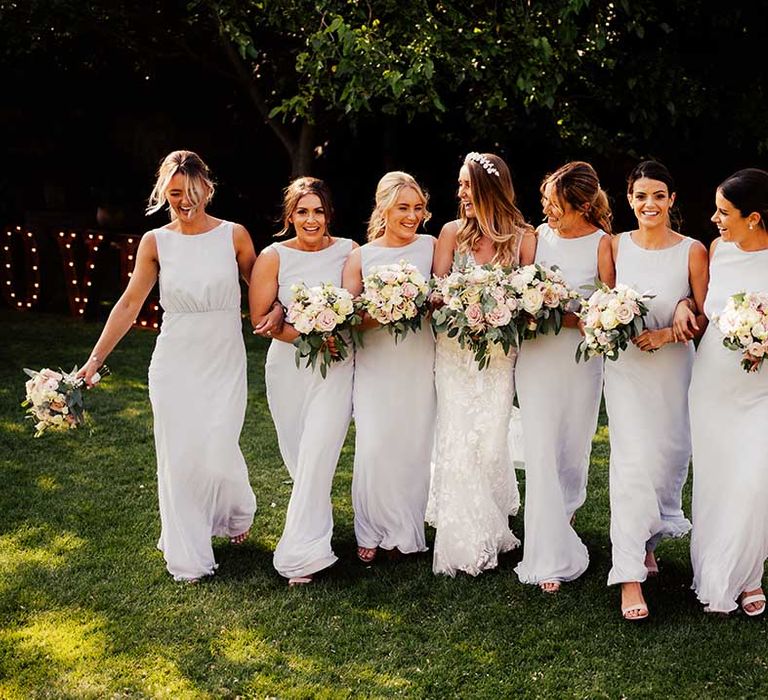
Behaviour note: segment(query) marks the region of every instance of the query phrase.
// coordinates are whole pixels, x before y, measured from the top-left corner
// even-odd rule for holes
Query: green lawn
[[[21,314],[0,311],[0,677],[0,698],[167,698],[506,697],[752,697],[768,695],[766,621],[735,614],[728,619],[704,616],[689,589],[691,575],[687,540],[665,543],[660,548],[661,575],[645,587],[653,618],[642,624],[621,621],[617,590],[605,588],[609,559],[607,476],[608,436],[603,423],[595,439],[588,504],[578,514],[578,525],[593,560],[587,574],[554,597],[518,583],[513,571],[519,551],[503,557],[499,570],[477,577],[435,578],[429,554],[401,563],[382,562],[367,568],[355,560],[350,497],[352,444],[345,447],[335,484],[335,550],[341,561],[324,577],[309,587],[289,590],[271,566],[271,554],[279,536],[290,490],[265,402],[262,370],[265,344],[248,334],[250,394],[242,445],[259,505],[251,539],[239,549],[222,540],[216,547],[220,570],[212,579],[194,586],[172,582],[154,545],[159,531],[151,418],[145,379],[155,334],[133,331],[109,358],[114,375],[88,397],[93,419],[91,428],[32,439],[32,424],[22,419],[23,367],[70,366],[85,359],[100,328],[60,317]],[[517,515],[513,530],[522,535],[522,515]]]

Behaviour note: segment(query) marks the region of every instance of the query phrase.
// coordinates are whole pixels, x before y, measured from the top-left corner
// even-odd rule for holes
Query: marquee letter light
[[[2,243],[2,263],[3,279],[2,288],[4,297],[10,306],[21,310],[31,309],[38,304],[40,292],[40,259],[36,237],[31,231],[24,231],[21,226],[16,226],[5,231]],[[19,265],[14,260],[14,239],[20,239],[24,255],[16,257],[23,259],[24,274],[23,281],[25,292],[21,291],[21,283],[16,280],[15,268]]]
[[[78,233],[71,231],[67,233],[60,231],[56,237],[62,260],[65,285],[71,314],[76,317],[83,317],[91,293],[92,281],[96,264],[98,250],[104,238],[103,234],[82,234],[78,237]],[[79,277],[75,257],[75,247],[79,237],[86,250],[86,261],[84,273]]]

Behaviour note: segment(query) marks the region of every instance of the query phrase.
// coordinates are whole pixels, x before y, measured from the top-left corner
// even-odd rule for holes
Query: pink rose
[[[328,332],[333,330],[336,326],[336,315],[334,311],[330,309],[323,309],[318,314],[315,320],[315,330],[322,332]]]
[[[471,328],[479,328],[483,326],[484,315],[481,307],[479,303],[474,303],[469,305],[465,312],[468,324]]]
[[[511,311],[506,304],[500,303],[491,312],[486,315],[486,318],[489,324],[494,327],[502,327],[508,325],[512,318]]]

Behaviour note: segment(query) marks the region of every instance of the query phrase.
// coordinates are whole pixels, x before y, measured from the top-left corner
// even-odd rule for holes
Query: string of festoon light
[[[59,231],[54,236],[57,243],[64,275],[64,284],[70,311],[73,316],[83,318],[89,301],[94,302],[92,295],[94,275],[99,262],[99,251],[107,244],[119,252],[121,285],[125,287],[132,275],[140,237],[120,235],[111,236],[108,241],[103,234],[96,232]],[[3,294],[8,305],[21,310],[32,309],[39,303],[41,290],[41,267],[37,236],[31,231],[16,226],[6,229],[2,248]],[[159,306],[155,297],[149,297],[134,324],[144,328],[158,329],[159,325]],[[85,266],[81,273],[78,268],[78,259],[85,257]],[[21,256],[24,274],[15,268]],[[18,239],[22,242],[21,249],[13,243]],[[77,255],[81,248],[86,255]],[[46,275],[46,279],[52,279],[52,275]],[[26,286],[26,292],[22,291],[22,285]],[[13,255],[15,247],[18,255]]]

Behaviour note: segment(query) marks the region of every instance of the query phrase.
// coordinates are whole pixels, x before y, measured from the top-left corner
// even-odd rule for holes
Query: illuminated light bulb
[[[59,235],[61,237],[65,236],[64,235],[64,232],[60,232]]]
[[[83,314],[84,313],[84,309],[82,308],[80,308],[79,311],[80,314]]]
[[[153,325],[154,328],[158,328],[158,323],[155,322]]]
[[[133,243],[133,239],[131,238],[129,238],[128,241],[129,245],[131,243]]]
[[[87,286],[91,286],[92,283],[89,281],[87,282],[86,283]]]
[[[144,320],[142,320],[141,323],[142,326],[146,326],[147,324],[148,323]]]
[[[35,265],[33,265],[32,268],[32,270],[36,271],[39,268]]]

